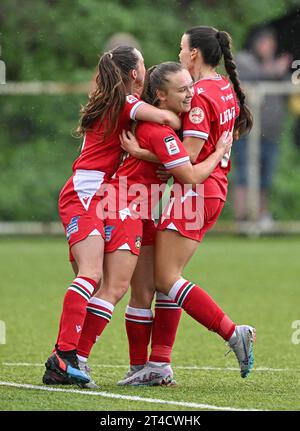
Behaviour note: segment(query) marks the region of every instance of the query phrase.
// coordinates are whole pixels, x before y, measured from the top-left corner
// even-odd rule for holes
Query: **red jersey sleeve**
[[[210,130],[213,114],[212,109],[207,99],[200,95],[195,95],[192,100],[191,110],[184,115],[183,122],[183,137],[193,137],[202,139],[207,140],[209,136]]]
[[[134,96],[132,95],[128,95],[127,97],[126,95],[126,100],[125,105],[123,111],[124,114],[128,119],[135,120],[135,116],[138,108],[143,104],[146,102],[142,101]]]
[[[166,128],[159,126],[156,130],[152,132],[149,141],[150,147],[153,153],[155,153],[159,159],[166,169],[171,169],[182,165],[190,161],[190,159],[182,142],[180,141],[175,132],[173,132],[170,128]]]

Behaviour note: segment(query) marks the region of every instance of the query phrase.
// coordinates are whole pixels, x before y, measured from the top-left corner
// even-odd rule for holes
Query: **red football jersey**
[[[122,152],[120,144],[119,135],[123,129],[129,129],[131,120],[135,120],[135,115],[138,108],[143,102],[132,95],[128,95],[123,109],[118,120],[116,130],[109,135],[104,137],[104,133],[107,120],[104,120],[102,124],[99,124],[100,120],[96,120],[92,126],[92,129],[86,132],[83,143],[80,156],[75,161],[73,165],[73,172],[78,169],[100,171],[104,173],[107,182],[117,169],[120,163],[120,159]]]
[[[203,161],[215,150],[215,146],[218,140],[224,131],[232,131],[236,119],[239,114],[239,107],[237,103],[235,94],[228,80],[218,74],[217,77],[201,79],[194,84],[195,95],[192,100],[191,110],[184,115],[183,124],[183,137],[194,137],[203,139],[206,141],[197,159],[196,163]],[[205,197],[212,197],[219,198],[225,201],[226,199],[228,183],[227,175],[230,170],[230,160],[224,158],[222,162],[215,169],[208,179],[204,181],[204,189]]]
[[[110,185],[112,185],[118,190],[119,196],[122,192],[120,185],[121,176],[126,178],[126,201],[121,204],[122,208],[126,207],[135,199],[138,194],[143,195],[141,201],[149,200],[147,203],[149,212],[141,218],[147,218],[151,217],[151,213],[160,198],[162,193],[158,194],[156,185],[160,186],[163,182],[158,179],[156,172],[158,168],[158,163],[154,163],[148,162],[129,156],[119,168],[116,173],[115,177],[111,180]],[[173,168],[182,165],[190,160],[182,142],[179,139],[174,130],[168,126],[147,122],[139,122],[135,133],[141,147],[150,151],[158,157],[162,165],[167,169]],[[132,196],[128,196],[127,193],[131,187]]]

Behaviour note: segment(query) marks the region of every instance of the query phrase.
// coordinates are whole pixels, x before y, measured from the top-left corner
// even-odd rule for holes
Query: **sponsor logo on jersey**
[[[111,240],[112,232],[115,227],[116,226],[108,225],[107,226],[106,225],[104,229],[105,231],[105,242],[109,242]]]
[[[179,153],[180,151],[180,150],[177,144],[176,140],[174,136],[169,136],[164,139],[164,141],[169,155],[174,155]]]
[[[204,93],[205,91],[205,89],[201,87],[197,89],[197,93],[198,95]]]
[[[220,125],[222,125],[232,120],[233,119],[235,119],[235,107],[231,107],[233,108],[227,109],[224,112],[220,113]]]
[[[139,100],[134,96],[132,95],[128,95],[126,98],[127,102],[131,104],[135,103],[135,102]]]
[[[142,241],[142,237],[140,236],[136,236],[135,247],[136,249],[140,249],[141,247]]]
[[[233,94],[232,93],[230,94],[225,96],[221,96],[221,98],[225,103],[225,101],[229,101],[229,100],[233,99]]]
[[[204,114],[203,110],[199,107],[193,107],[189,113],[189,120],[194,124],[200,124],[204,119]]]
[[[78,231],[78,221],[80,217],[78,216],[72,218],[66,229],[66,234],[67,240],[69,240],[71,235],[76,232]]]

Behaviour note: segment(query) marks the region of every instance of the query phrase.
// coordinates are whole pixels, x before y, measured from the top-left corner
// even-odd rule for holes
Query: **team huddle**
[[[183,270],[196,251],[207,231],[216,223],[226,200],[232,140],[251,130],[252,117],[245,103],[245,95],[241,88],[231,50],[231,39],[228,33],[201,25],[185,32],[181,40],[180,63],[166,62],[145,71],[142,54],[134,47],[120,46],[104,54],[99,61],[96,87],[82,111],[78,132],[83,138],[81,153],[73,165],[73,174],[62,189],[59,199],[59,212],[69,245],[70,259],[75,275],[65,295],[56,345],[46,364],[43,382],[48,385],[73,384],[88,388],[98,388],[91,376],[87,362],[93,347],[110,321],[116,305],[131,287],[131,293],[125,316],[130,362],[129,370],[118,385],[175,385],[171,361],[171,356],[181,315],[182,309],[199,323],[222,337],[236,355],[242,378],[247,377],[253,366],[253,344],[255,340],[255,329],[248,325],[236,325],[203,289],[182,277]],[[170,176],[174,179],[167,205],[155,221],[153,214],[160,201]],[[216,68],[223,59],[230,81],[217,73]],[[151,307],[155,297],[155,315]]]

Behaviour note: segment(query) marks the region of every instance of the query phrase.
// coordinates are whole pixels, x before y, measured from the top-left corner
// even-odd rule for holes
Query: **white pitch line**
[[[215,371],[238,371],[241,369],[233,367],[218,367],[202,366],[193,365],[189,366],[173,366],[174,369],[192,370]],[[277,368],[257,367],[252,370],[252,372],[299,372],[300,369],[281,368]],[[17,363],[3,362],[0,365],[3,366],[9,366],[14,367],[12,366],[21,367],[21,366],[28,367],[32,366],[35,367],[41,367],[45,365],[41,363],[31,363],[21,362]],[[128,365],[121,365],[99,364],[92,364],[92,368],[128,368]]]
[[[228,407],[222,407],[213,405],[198,403],[194,403],[179,401],[164,400],[160,399],[139,397],[140,396],[131,396],[118,394],[114,393],[104,392],[91,391],[79,390],[71,390],[56,388],[40,386],[24,384],[20,384],[11,382],[0,381],[0,386],[19,388],[25,389],[38,390],[49,392],[56,392],[76,394],[84,395],[97,396],[107,398],[111,398],[130,401],[144,402],[148,403],[157,404],[164,404],[185,407],[203,409],[213,410],[228,411],[262,411],[255,409],[240,409]]]

